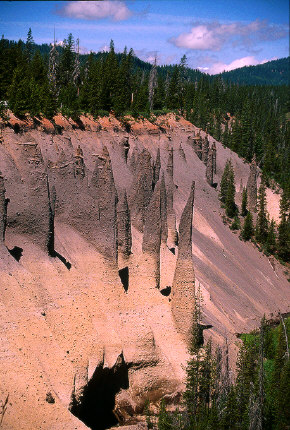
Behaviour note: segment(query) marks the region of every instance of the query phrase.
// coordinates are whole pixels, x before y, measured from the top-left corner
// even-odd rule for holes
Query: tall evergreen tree
[[[235,177],[233,167],[231,163],[230,162],[230,166],[228,176],[227,192],[226,196],[225,203],[226,214],[231,218],[235,216],[237,212],[237,208],[235,202]]]
[[[32,31],[30,27],[27,36],[27,38],[25,48],[25,56],[28,62],[29,63],[30,63],[33,57],[34,52],[35,44],[32,34]]]
[[[256,225],[256,240],[262,244],[265,244],[267,239],[268,233],[268,226],[269,226],[267,209],[266,204],[267,206],[266,197],[266,190],[265,181],[263,177],[259,188],[258,197],[258,213]]]
[[[246,187],[243,188],[242,197],[242,201],[241,214],[244,218],[246,216],[248,212],[247,207],[248,202],[247,189]]]
[[[245,218],[241,234],[241,237],[246,241],[250,240],[252,237],[254,233],[253,220],[252,215],[250,211],[249,210]]]
[[[225,203],[227,194],[228,186],[228,181],[231,163],[230,160],[227,160],[225,166],[222,177],[220,185],[220,198],[221,202]]]
[[[276,225],[274,219],[272,219],[269,225],[266,243],[265,245],[266,251],[270,253],[270,254],[274,254],[276,250]]]
[[[280,202],[280,222],[278,228],[278,242],[277,240],[278,255],[285,261],[290,261],[290,200],[289,193],[288,189],[285,189],[281,197]]]

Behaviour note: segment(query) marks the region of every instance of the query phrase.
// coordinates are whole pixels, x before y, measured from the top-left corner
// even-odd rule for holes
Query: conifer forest
[[[95,116],[108,114],[112,111],[117,117],[129,114],[149,117],[152,112],[158,115],[163,112],[176,111],[200,128],[205,129],[214,137],[249,162],[255,156],[258,164],[262,169],[267,182],[273,179],[284,188],[289,188],[290,161],[289,148],[289,99],[287,79],[281,79],[278,85],[261,85],[259,80],[252,84],[253,79],[250,72],[247,80],[243,75],[243,69],[236,70],[236,84],[225,74],[210,76],[188,68],[186,56],[182,57],[179,64],[167,66],[160,66],[143,62],[136,57],[133,50],[125,48],[122,54],[115,52],[113,40],[109,52],[93,53],[82,55],[78,53],[78,42],[70,33],[61,46],[53,45],[36,45],[30,28],[25,42],[15,42],[7,40],[3,37],[0,42],[0,100],[8,102],[10,108],[16,115],[21,116],[28,112],[34,116],[42,114],[50,119],[58,110],[75,118],[81,113],[89,113]],[[287,70],[289,60],[281,59],[283,67]],[[269,67],[265,66],[265,77]],[[239,70],[242,75],[239,83]]]

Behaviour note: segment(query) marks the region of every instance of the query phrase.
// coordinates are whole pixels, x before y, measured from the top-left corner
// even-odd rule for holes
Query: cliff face
[[[93,428],[104,429],[119,422],[129,422],[132,416],[142,413],[145,401],[154,402],[165,396],[171,403],[178,399],[184,387],[184,370],[196,285],[200,284],[204,300],[204,323],[213,327],[204,333],[216,343],[223,343],[227,336],[234,356],[236,333],[250,330],[257,326],[262,315],[287,310],[288,283],[278,263],[274,270],[268,259],[248,243],[241,242],[222,221],[217,189],[212,187],[213,181],[219,183],[227,159],[232,158],[237,184],[248,180],[250,167],[229,150],[184,120],[176,121],[172,115],[161,119],[162,128],[147,122],[132,122],[130,134],[113,117],[96,121],[82,117],[82,127],[60,116],[55,118],[58,134],[51,123],[44,121],[35,128],[29,123],[12,118],[9,126],[4,128],[0,152],[0,328],[1,332],[0,401],[10,396],[3,422],[5,429],[76,429]],[[268,190],[269,208],[278,208],[278,197]],[[251,190],[255,188],[256,167],[251,167]]]

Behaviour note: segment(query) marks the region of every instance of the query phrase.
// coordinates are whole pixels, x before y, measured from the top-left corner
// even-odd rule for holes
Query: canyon
[[[243,186],[248,185],[251,209],[255,207],[259,170],[254,164],[250,165],[210,136],[183,118],[170,114],[156,118],[154,122],[129,118],[121,122],[113,116],[95,119],[85,115],[75,122],[59,114],[51,121],[46,119],[20,120],[10,113],[10,119],[1,122],[0,149],[0,326],[1,331],[0,402],[8,399],[1,427],[6,430],[18,429],[29,430],[106,429],[118,424],[137,424],[147,400],[154,406],[163,398],[173,407],[180,401],[184,386],[195,294],[198,287],[203,297],[202,329],[205,339],[211,338],[214,344],[224,345],[228,341],[231,361],[236,361],[238,334],[257,328],[264,313],[269,318],[289,311],[289,286],[284,267],[278,261],[261,253],[251,242],[242,242],[224,221],[219,199],[219,186],[226,161],[231,158],[235,173],[237,204],[241,204]],[[279,220],[279,194],[267,188],[268,210],[271,218]]]

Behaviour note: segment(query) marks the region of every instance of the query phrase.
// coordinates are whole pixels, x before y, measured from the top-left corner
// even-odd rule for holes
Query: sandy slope
[[[95,243],[91,236],[94,227],[93,210],[81,207],[93,201],[79,192],[77,200],[72,200],[70,211],[80,211],[78,221],[71,222],[70,212],[55,212],[55,250],[71,263],[70,271],[58,258],[49,257],[43,245],[42,229],[47,227],[41,215],[46,212],[46,204],[42,187],[45,182],[33,182],[29,163],[34,163],[30,156],[26,160],[24,143],[37,144],[43,158],[36,170],[46,173],[49,162],[57,163],[61,155],[71,164],[78,145],[82,148],[87,180],[90,182],[94,170],[96,157],[101,154],[103,145],[108,146],[117,194],[126,188],[128,196],[136,178],[123,158],[121,140],[127,134],[115,119],[104,119],[98,123],[83,118],[87,130],[74,129],[64,118],[57,118],[58,123],[64,128],[61,135],[49,134],[50,123],[42,124],[47,128],[29,129],[17,135],[11,127],[3,129],[3,141],[0,147],[0,169],[5,179],[6,197],[10,199],[8,206],[8,222],[5,241],[0,247],[0,313],[1,335],[0,400],[9,395],[9,401],[2,425],[3,429],[80,429],[88,428],[68,411],[73,393],[79,396],[97,368],[112,368],[123,357],[128,377],[129,387],[119,381],[116,408],[124,418],[141,411],[146,398],[154,401],[165,395],[177,397],[182,389],[187,352],[185,341],[176,328],[171,309],[170,297],[163,296],[153,283],[151,257],[142,254],[142,233],[132,226],[133,254],[127,259],[130,273],[129,290],[125,292],[119,278],[117,265],[102,255],[102,243]],[[174,149],[174,207],[178,223],[190,191],[192,180],[196,183],[193,230],[193,260],[197,283],[201,284],[204,300],[204,323],[214,326],[206,332],[206,337],[212,336],[215,342],[223,343],[226,336],[232,344],[237,340],[235,334],[256,328],[263,313],[269,315],[287,311],[290,297],[289,286],[281,266],[276,262],[274,270],[268,258],[257,251],[251,243],[243,243],[222,221],[217,189],[210,187],[205,178],[205,165],[200,161],[186,139],[196,128],[184,120],[177,122],[172,118],[160,118],[167,133],[161,133],[157,126],[139,123],[132,125],[132,131],[129,135],[130,157],[135,147],[149,150],[154,161],[159,147],[161,156],[161,170],[166,171],[169,147]],[[231,158],[234,166],[238,193],[241,179],[246,185],[250,167],[237,156],[217,142],[217,173],[215,180],[219,184],[226,159]],[[164,246],[161,250],[161,288],[172,285],[177,258]],[[272,215],[277,220],[279,196],[267,190],[268,208]],[[21,247],[24,253],[18,263],[7,250],[15,246]],[[56,403],[48,403],[45,398],[50,391]],[[65,190],[65,194],[73,195],[74,187]],[[181,156],[180,143],[186,157]]]

